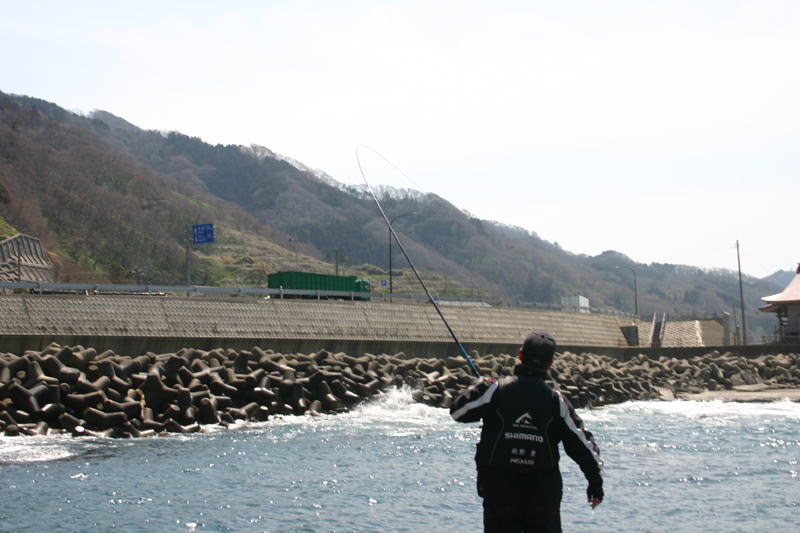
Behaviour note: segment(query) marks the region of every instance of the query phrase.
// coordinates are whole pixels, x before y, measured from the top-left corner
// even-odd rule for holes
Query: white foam
[[[0,464],[7,463],[40,462],[65,459],[75,456],[77,453],[60,440],[53,437],[38,437],[18,436],[16,437],[0,437]]]
[[[727,418],[750,417],[762,417],[766,416],[779,418],[800,419],[800,403],[784,400],[767,403],[733,402],[727,402],[719,400],[704,401],[690,400],[676,400],[672,401],[646,401],[628,402],[596,411],[591,411],[587,413],[598,413],[597,417],[585,416],[585,418],[601,419],[603,411],[611,415],[629,412],[637,412],[641,414],[647,414],[658,413],[696,418],[712,417]]]
[[[357,432],[365,428],[395,436],[408,436],[445,428],[456,428],[456,438],[471,437],[477,426],[473,424],[457,424],[451,419],[447,410],[428,406],[414,401],[412,388],[404,387],[399,389],[391,388],[358,405],[351,411],[337,415],[303,416],[273,416],[266,422],[238,422],[226,428],[222,426],[203,426],[201,434],[171,436],[172,438],[190,440],[229,430],[264,432],[279,440],[290,440],[310,431],[322,432],[345,427]],[[751,403],[715,401],[676,400],[672,401],[635,401],[589,410],[577,410],[590,428],[593,423],[610,423],[629,416],[668,415],[690,419],[713,419],[723,424],[746,417],[768,417],[800,421],[800,404],[786,400],[769,403]],[[73,439],[67,436],[51,436],[0,437],[0,463],[39,462],[66,459],[77,456],[98,445],[97,439]],[[273,432],[274,428],[285,428],[277,433]],[[137,445],[132,440],[127,445]]]
[[[406,387],[399,388],[392,388],[361,404],[352,412],[353,416],[358,418],[365,417],[390,421],[405,421],[416,423],[434,422],[440,420],[448,411],[416,402],[413,398],[413,389]]]
[[[405,436],[418,434],[422,431],[439,428],[452,421],[447,410],[432,407],[413,401],[413,389],[404,387],[399,389],[391,388],[356,406],[350,411],[334,415],[330,414],[321,414],[317,416],[271,416],[267,422],[248,422],[238,427],[248,430],[265,432],[267,437],[282,441],[291,440],[308,432],[324,432],[329,430],[346,428],[352,431],[360,431],[366,427],[371,431],[378,431],[395,436]],[[277,433],[272,433],[273,428],[285,428]]]

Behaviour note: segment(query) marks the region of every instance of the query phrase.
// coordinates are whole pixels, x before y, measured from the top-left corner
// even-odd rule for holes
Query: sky
[[[144,1],[132,3],[81,0],[24,2],[0,0],[0,91],[38,97],[83,114],[101,108],[146,129],[177,131],[214,143],[264,146],[346,183],[361,183],[355,149],[362,144],[379,152],[403,173],[368,151],[359,152],[370,183],[434,192],[475,216],[525,228],[571,252],[592,255],[614,249],[641,263],[658,262],[737,270],[736,240],[740,241],[742,272],[759,277],[794,268],[800,259],[796,217],[800,194],[800,2],[788,1],[482,1]]]

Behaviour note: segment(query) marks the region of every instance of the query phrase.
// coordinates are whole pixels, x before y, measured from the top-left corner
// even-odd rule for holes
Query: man
[[[525,340],[519,352],[520,363],[514,368],[514,375],[501,380],[481,379],[457,396],[451,409],[451,416],[458,422],[474,422],[482,419],[483,425],[475,457],[478,474],[478,493],[483,499],[485,532],[561,533],[560,504],[562,493],[562,480],[558,464],[559,458],[558,443],[562,442],[566,452],[580,467],[588,482],[587,496],[592,509],[603,501],[603,492],[599,451],[590,432],[584,430],[582,422],[566,398],[546,384],[547,371],[551,368],[556,348],[555,340],[546,332],[533,332]]]

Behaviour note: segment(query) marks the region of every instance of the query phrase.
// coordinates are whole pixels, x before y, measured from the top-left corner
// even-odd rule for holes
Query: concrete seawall
[[[415,357],[456,355],[457,348],[431,305],[404,303],[291,300],[222,299],[151,296],[73,295],[7,295],[0,298],[0,351],[16,353],[42,349],[52,342],[68,346],[83,345],[131,356],[147,352],[166,353],[188,346],[207,350],[222,346],[238,350],[258,346],[286,353],[311,353],[321,349],[351,354],[404,352]],[[631,325],[631,319],[617,316],[521,309],[445,306],[442,311],[466,348],[484,354],[515,353],[526,334],[535,329],[547,330],[555,336],[561,349],[575,352],[590,351],[624,360],[640,352],[647,353],[657,350],[628,346],[623,330]],[[711,346],[660,350],[656,355],[691,356],[710,351]],[[743,347],[744,355],[764,352],[754,347]],[[798,347],[785,347],[784,352],[798,351]],[[719,350],[740,351],[726,347]]]
[[[184,346],[207,348],[223,345],[234,348],[262,345],[289,352],[311,352],[323,348],[352,354],[405,352],[418,356],[456,354],[451,338],[431,305],[402,303],[287,300],[208,299],[147,296],[13,295],[0,297],[0,350],[40,349],[51,342],[67,345],[81,344],[132,355],[146,351],[172,351]],[[618,348],[628,345],[620,327],[630,324],[630,319],[608,316],[507,308],[444,307],[443,311],[465,347],[484,353],[514,352],[527,333],[536,328],[551,331],[562,345]]]

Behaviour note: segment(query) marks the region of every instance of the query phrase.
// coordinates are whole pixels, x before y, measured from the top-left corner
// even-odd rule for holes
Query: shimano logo
[[[540,435],[533,434],[522,432],[505,432],[504,437],[507,440],[519,440],[532,441],[540,443],[544,443],[544,438]]]
[[[530,413],[526,412],[517,418],[513,424],[514,427],[517,427],[529,429],[538,429],[538,427],[534,424],[534,420]]]

